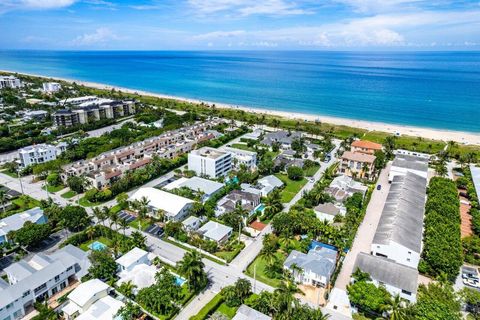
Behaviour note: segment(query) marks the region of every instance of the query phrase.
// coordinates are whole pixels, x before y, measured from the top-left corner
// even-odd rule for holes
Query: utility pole
[[[22,195],[25,195],[23,187],[22,180],[20,175],[20,171],[17,167],[17,174],[20,184]]]
[[[256,293],[256,268],[257,262],[255,262],[254,267],[254,279],[253,292]]]

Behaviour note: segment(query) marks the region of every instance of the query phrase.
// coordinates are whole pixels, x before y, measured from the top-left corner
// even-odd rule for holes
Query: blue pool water
[[[259,205],[255,210],[261,212],[263,212],[265,208],[265,206],[263,203]]]
[[[103,250],[107,248],[108,247],[104,244],[98,241],[96,241],[92,243],[89,246],[90,249],[97,251]]]
[[[176,280],[176,285],[181,286],[187,281],[179,276],[176,276],[175,282]]]
[[[211,51],[203,52],[181,51],[0,51],[0,69],[89,81],[196,99],[282,111],[331,116],[396,124],[475,132],[480,132],[480,52],[356,52],[294,51]]]

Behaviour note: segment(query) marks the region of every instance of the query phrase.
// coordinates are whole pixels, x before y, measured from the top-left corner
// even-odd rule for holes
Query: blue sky
[[[11,49],[124,50],[240,50],[245,49],[270,50],[480,50],[480,1],[452,0],[240,0],[143,0],[139,1],[75,0],[0,0],[0,49]]]

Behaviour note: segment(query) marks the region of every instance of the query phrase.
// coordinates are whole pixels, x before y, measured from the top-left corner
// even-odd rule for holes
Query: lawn
[[[239,149],[243,150],[256,152],[254,151],[256,150],[250,147],[246,144],[239,143],[235,143],[230,146],[233,148]]]
[[[100,205],[106,202],[107,201],[101,202],[91,202],[84,197],[82,197],[81,199],[80,197],[79,204],[82,206],[87,207],[91,207]]]
[[[256,276],[256,279],[264,283],[273,287],[277,287],[281,284],[282,280],[280,279],[273,279],[265,274],[266,262],[261,256],[257,256],[254,261],[250,264],[245,272],[245,274],[251,277]],[[286,258],[281,252],[277,252],[278,259],[283,263]],[[254,269],[256,264],[256,270]]]
[[[223,296],[219,293],[216,295],[198,312],[198,314],[190,318],[190,320],[202,320],[206,319],[209,315],[213,314],[218,307],[222,304],[224,300]]]
[[[18,179],[18,175],[17,172],[15,172],[7,170],[2,170],[4,171],[0,171],[0,172],[13,178],[14,178]]]
[[[238,309],[238,307],[230,307],[225,304],[227,303],[222,303],[218,308],[216,311],[221,313],[226,316],[230,319],[232,319],[235,315]]]
[[[166,237],[162,239],[164,241],[172,244],[186,251],[192,251],[195,250],[191,248],[181,244],[175,241],[172,241]],[[208,255],[206,255],[199,251],[200,255],[202,255],[202,257],[212,261],[221,265],[225,265],[226,264],[222,261],[214,258]]]
[[[441,141],[432,140],[418,137],[414,137],[405,135],[396,137],[396,147],[400,149],[404,149],[426,153],[436,153],[440,151],[445,147],[445,143]],[[362,139],[371,141],[379,143],[383,143],[386,137],[392,135],[387,133],[375,131],[365,133]]]
[[[70,190],[66,192],[62,194],[61,193],[61,197],[66,198],[64,199],[69,199],[75,196],[76,194],[76,192],[72,190]]]
[[[107,246],[108,248],[111,244],[111,240],[105,237],[98,237],[100,238],[95,238],[84,243],[79,246],[83,251],[88,251],[90,250],[89,245],[96,241],[100,242]]]
[[[304,170],[304,172],[305,176],[312,177],[320,168],[320,166],[319,165],[315,165],[313,166],[308,168]]]
[[[129,226],[133,227],[131,228],[139,229],[139,223],[140,225],[140,230],[144,231],[146,228],[152,224],[150,220],[148,219],[144,219],[138,218],[133,221],[129,223]]]
[[[291,201],[294,197],[303,187],[307,182],[307,178],[303,178],[300,180],[296,181],[289,179],[287,175],[283,174],[275,174],[275,176],[284,182],[285,186],[281,193],[282,202],[287,203]]]
[[[230,251],[220,251],[213,254],[223,259],[228,262],[231,262],[240,252],[245,246],[244,242],[243,244],[242,242],[241,245],[236,245],[234,250]]]
[[[26,196],[20,196],[19,198],[12,200],[12,204],[14,204],[15,208],[7,211],[4,215],[2,210],[0,213],[0,217],[4,217],[12,215],[30,209],[40,206],[40,202],[37,200],[29,196],[24,195]]]
[[[60,191],[64,189],[66,187],[62,185],[56,186],[47,185],[45,188],[45,185],[42,189],[46,190],[50,193],[55,193]]]

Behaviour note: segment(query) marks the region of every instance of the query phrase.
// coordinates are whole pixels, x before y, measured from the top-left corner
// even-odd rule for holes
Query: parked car
[[[377,190],[381,190],[381,185],[379,185],[381,184],[377,185]]]

